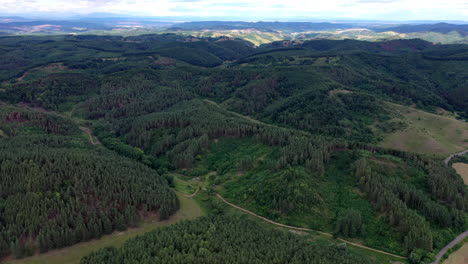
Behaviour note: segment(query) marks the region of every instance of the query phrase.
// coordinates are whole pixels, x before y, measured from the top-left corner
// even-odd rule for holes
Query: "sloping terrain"
[[[287,262],[292,263],[372,263],[364,257],[349,254],[335,246],[315,245],[307,242],[305,238],[276,230],[265,230],[252,221],[236,217],[217,216],[219,217],[201,218],[192,222],[185,222],[150,232],[141,237],[130,240],[120,248],[107,248],[94,253],[82,259],[81,264],[102,263],[128,263],[129,261],[159,263],[175,262],[208,263],[283,263]]]
[[[74,122],[52,114],[37,112],[6,106],[0,106],[0,127],[4,134],[0,139],[0,191],[0,234],[0,255],[4,256],[10,253],[19,258],[33,254],[38,251],[44,252],[50,249],[59,248],[102,236],[116,230],[121,230],[138,225],[141,218],[145,217],[148,213],[157,214],[160,219],[166,219],[178,209],[178,200],[169,188],[167,181],[153,170],[131,160],[123,158],[109,151],[89,144],[87,138],[83,136]]]
[[[431,153],[445,155],[462,151],[468,148],[468,123],[457,120],[451,117],[447,117],[418,110],[413,108],[392,104],[391,108],[397,112],[398,117],[391,121],[400,125],[402,129],[389,133],[384,136],[384,140],[380,144],[382,146],[407,151],[423,153]]]
[[[10,170],[2,176],[19,192],[35,191],[32,199],[45,191],[32,189],[42,185],[27,181],[30,174],[53,189],[45,196],[52,201],[78,201],[81,205],[64,210],[72,215],[83,206],[96,214],[82,216],[86,231],[99,222],[102,230],[93,230],[98,235],[131,226],[148,211],[165,218],[176,211],[178,202],[170,186],[184,189],[184,194],[204,197],[210,211],[220,213],[214,201],[218,193],[234,204],[279,223],[327,232],[361,245],[404,257],[408,256],[422,263],[431,261],[433,252],[441,248],[467,227],[468,193],[460,177],[443,163],[441,157],[412,152],[450,152],[464,146],[465,123],[425,112],[443,108],[462,117],[467,115],[465,85],[467,61],[463,59],[465,46],[441,46],[418,40],[400,40],[374,43],[350,40],[336,41],[277,42],[257,48],[241,40],[222,38],[210,39],[165,34],[130,37],[96,36],[13,37],[0,38],[0,97],[6,110],[1,129],[2,141],[17,143],[18,157],[5,154],[6,160],[20,159],[25,169],[23,178],[15,178]],[[38,245],[53,243],[48,249],[82,241],[69,234],[76,226],[62,214],[42,210],[34,211],[43,219],[49,217],[64,224],[63,231],[42,231],[40,244],[34,235],[41,231],[34,222],[24,235],[11,219],[16,212],[9,206],[0,208],[12,231],[4,239],[3,254],[28,255],[34,253]],[[407,130],[423,140],[406,151],[398,150],[397,141],[384,141]],[[201,244],[196,253],[222,262]],[[111,249],[89,257],[106,258],[120,249]],[[41,71],[50,64],[62,65],[58,71]],[[24,73],[37,70],[42,72],[17,81]],[[128,244],[129,250],[144,242],[134,240]],[[387,101],[414,106],[420,110],[387,103]],[[52,183],[42,175],[58,175]],[[37,152],[25,152],[30,145],[38,148]],[[191,184],[181,184],[179,176],[187,181],[192,180]],[[439,145],[431,148],[431,138]],[[62,164],[56,170],[49,164]],[[345,261],[353,260],[352,256],[345,255]],[[379,146],[390,143],[391,148]],[[22,212],[29,208],[25,202]],[[79,130],[80,125],[89,129]]]
[[[466,163],[454,163],[452,166],[463,179],[465,184],[468,185],[468,164]]]

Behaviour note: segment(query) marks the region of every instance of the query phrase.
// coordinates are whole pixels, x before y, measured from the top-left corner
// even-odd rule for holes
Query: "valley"
[[[468,148],[467,106],[465,45],[437,45],[421,40],[395,40],[376,42],[349,40],[305,40],[286,47],[282,40],[258,46],[243,40],[220,37],[183,37],[177,34],[151,34],[127,37],[87,35],[20,36],[0,37],[0,149],[0,213],[0,255],[9,263],[126,263],[130,258],[163,262],[171,259],[198,259],[218,264],[231,260],[242,262],[249,256],[261,263],[277,257],[277,264],[293,258],[299,264],[307,260],[330,263],[431,263],[437,253],[467,228],[468,191],[463,181],[463,157],[455,157],[447,162],[459,171],[445,165],[444,158]]]

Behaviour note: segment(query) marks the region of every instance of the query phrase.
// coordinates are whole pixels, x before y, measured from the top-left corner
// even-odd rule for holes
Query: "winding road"
[[[323,232],[320,231],[307,228],[290,226],[288,225],[282,224],[266,218],[256,214],[255,213],[243,208],[233,204],[224,199],[220,194],[216,193],[216,196],[224,202],[230,206],[245,212],[263,220],[274,225],[290,229],[298,230],[303,231],[309,231],[316,232],[329,237],[333,237],[333,235],[329,233]],[[383,251],[371,248],[358,244],[339,238],[338,239],[338,240],[351,245],[369,250],[383,254],[402,259],[408,259],[405,257],[401,256],[390,253]]]
[[[90,143],[93,145],[96,145],[101,144],[99,140],[94,136],[91,130],[92,129],[86,128],[88,127],[79,126],[79,129],[83,131],[88,134]]]
[[[184,196],[188,198],[193,198],[196,194],[197,196],[197,194],[200,189],[198,188],[194,193],[190,194],[185,194],[181,192],[177,191],[175,192],[177,192]]]
[[[431,264],[438,264],[445,253],[447,253],[448,250],[453,247],[457,244],[462,241],[467,237],[468,237],[468,230],[458,236],[448,244],[436,255],[436,260]]]
[[[443,248],[442,248],[436,256],[436,260],[431,264],[438,264],[442,258],[447,252],[450,249],[463,240],[467,237],[468,237],[468,230],[464,232],[463,232]],[[468,153],[468,150],[464,150],[464,151],[450,155],[444,160],[444,164],[448,166],[451,159],[457,156],[463,155]]]
[[[444,161],[445,165],[448,165],[451,159],[457,156],[460,156],[468,153],[468,150],[464,150],[464,151],[457,153],[451,155],[447,157]]]

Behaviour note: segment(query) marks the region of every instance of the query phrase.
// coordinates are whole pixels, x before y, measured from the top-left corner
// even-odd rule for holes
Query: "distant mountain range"
[[[456,31],[457,32],[464,36],[468,36],[468,24],[456,25],[458,24],[440,23],[435,24],[430,24],[408,25],[400,25],[400,26],[381,29],[381,31],[391,31],[403,33],[426,32],[433,32],[444,33],[444,34]]]
[[[172,17],[132,17],[110,16],[89,16],[78,16],[68,19],[34,19],[15,16],[8,16],[0,17],[0,35],[57,34],[93,34],[116,35],[135,35],[159,33],[174,33],[187,36],[191,35],[197,37],[214,37],[225,36],[233,38],[241,38],[258,45],[280,40],[315,39],[353,39],[374,41],[386,39],[403,39],[420,38],[435,43],[468,43],[468,24],[459,24],[460,20],[452,23],[439,23],[427,21],[410,21],[406,23],[370,21],[358,21],[346,20],[322,22],[321,21],[301,22],[261,21],[256,22],[238,21],[197,21],[181,22]]]

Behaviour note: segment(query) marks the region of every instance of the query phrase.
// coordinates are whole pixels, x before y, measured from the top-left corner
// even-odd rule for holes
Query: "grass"
[[[198,184],[195,180],[187,181],[181,179],[181,175],[179,175],[174,173],[172,174],[171,174],[174,180],[175,189],[179,192],[188,195],[193,194],[198,188]]]
[[[468,241],[465,239],[463,243],[460,244],[460,247],[455,246],[455,251],[449,255],[447,259],[442,262],[442,264],[457,264],[466,263],[466,261],[468,258]]]
[[[408,125],[405,129],[393,132],[385,135],[381,145],[385,147],[414,152],[423,153],[443,154],[444,155],[461,151],[468,148],[468,123],[460,121],[450,117],[438,115],[426,112],[409,107],[389,103],[389,106],[400,116],[395,119],[400,119]]]
[[[46,253],[22,259],[9,261],[5,262],[8,264],[70,264],[79,263],[81,257],[87,255],[93,251],[106,247],[115,246],[117,247],[122,245],[128,239],[145,233],[159,227],[173,224],[179,221],[184,220],[193,219],[203,215],[204,213],[195,200],[178,194],[178,196],[180,203],[180,210],[169,219],[164,221],[158,221],[154,219],[145,221],[140,227],[129,229],[123,232],[115,232],[109,235],[104,236],[99,239],[84,242],[65,248],[50,251]]]
[[[464,163],[454,163],[452,166],[461,177],[463,178],[465,185],[468,185],[468,164]]]

